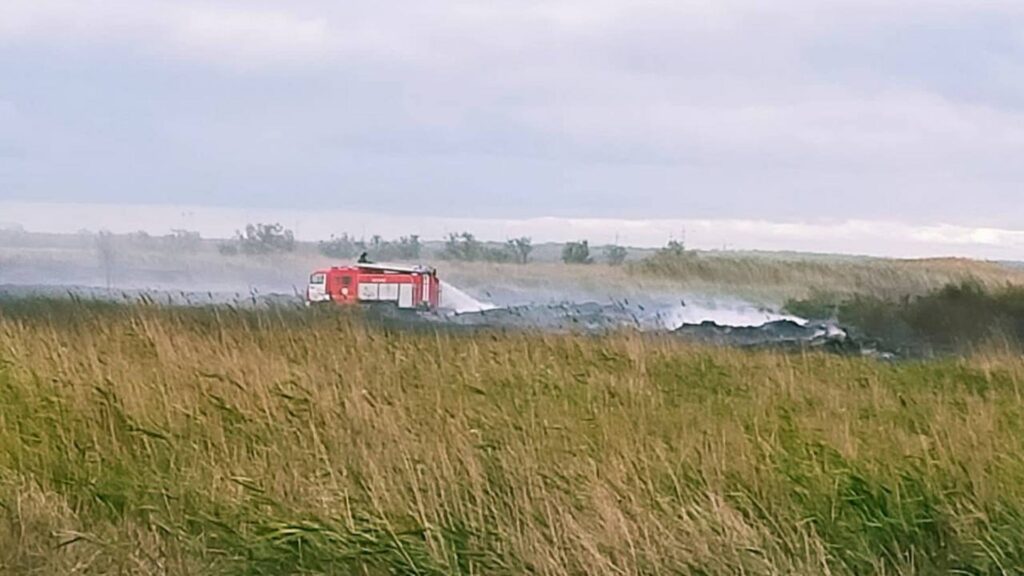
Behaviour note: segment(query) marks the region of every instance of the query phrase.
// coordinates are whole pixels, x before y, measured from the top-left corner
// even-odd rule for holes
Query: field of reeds
[[[711,293],[726,292],[758,300],[781,301],[794,298],[807,298],[823,293],[835,296],[864,296],[892,299],[925,294],[952,284],[971,282],[988,289],[998,289],[1014,285],[1024,285],[1024,270],[998,263],[956,258],[900,259],[802,255],[685,252],[681,254],[661,251],[648,258],[629,264],[628,269],[631,273],[678,282],[690,290]]]
[[[456,333],[392,330],[330,311],[179,309],[65,301],[0,301],[0,574],[544,574],[1014,574],[1024,568],[1024,358],[997,351],[944,361],[895,363],[812,354],[787,354],[692,347],[662,336],[621,333],[599,337],[527,333]]]
[[[906,356],[925,356],[939,354],[968,353],[973,349],[988,347],[993,343],[1003,348],[1024,349],[1024,286],[1007,285],[1001,288],[988,289],[978,282],[966,282],[961,284],[952,284],[926,294],[887,299],[869,295],[841,296],[821,293],[804,300],[791,300],[785,305],[788,311],[802,317],[820,319],[834,319],[857,334],[882,343],[884,347]]]

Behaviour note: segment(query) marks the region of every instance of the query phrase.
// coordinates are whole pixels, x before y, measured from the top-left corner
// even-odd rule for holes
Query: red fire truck
[[[311,303],[332,302],[343,304],[385,303],[403,309],[436,309],[440,301],[440,284],[435,269],[427,266],[415,266],[369,263],[359,263],[349,266],[333,267],[316,271],[311,275],[307,292],[307,301]]]

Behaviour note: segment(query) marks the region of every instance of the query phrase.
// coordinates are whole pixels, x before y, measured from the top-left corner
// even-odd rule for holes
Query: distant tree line
[[[591,264],[595,262],[594,258],[591,254],[590,246],[588,240],[580,240],[566,243],[562,249],[562,259],[565,264]],[[612,266],[618,266],[624,263],[628,255],[628,251],[625,247],[615,244],[604,245],[602,250],[602,254],[604,262]]]
[[[202,244],[202,238],[199,232],[182,229],[173,229],[170,233],[162,236],[154,236],[141,230],[128,235],[128,241],[132,244],[150,250],[171,250],[177,252],[193,253],[198,252]]]
[[[487,244],[480,241],[470,232],[449,234],[440,258],[448,260],[461,261],[510,262],[523,264],[527,263],[533,250],[532,240],[528,236],[508,240],[502,245]],[[591,252],[589,241],[584,239],[563,244],[561,255],[562,261],[567,264],[593,264],[595,260]],[[624,263],[628,255],[628,250],[622,246],[611,244],[603,247],[603,260],[610,265],[617,266]]]
[[[366,239],[343,233],[317,244],[318,253],[331,258],[352,259],[365,254],[369,259],[377,261],[400,260],[417,260],[423,257],[424,245],[419,236],[414,234],[389,240],[377,234]],[[449,233],[436,257],[446,261],[510,263],[525,264],[530,261],[534,248],[531,237],[512,238],[502,243],[480,241],[471,231]],[[254,223],[246,226],[245,230],[236,232],[235,237],[219,245],[220,252],[225,255],[254,255],[293,252],[297,246],[293,231],[279,224]],[[629,249],[617,244],[608,244],[601,247],[599,258],[595,257],[588,239],[566,242],[561,249],[561,259],[565,264],[588,265],[600,261],[612,266],[623,265],[629,256]],[[651,258],[661,260],[692,256],[681,241],[671,240]],[[176,230],[168,238],[185,246],[192,245],[198,246],[200,239],[197,233]]]
[[[440,256],[444,260],[470,262],[479,261],[500,263],[505,262],[524,264],[528,262],[533,249],[531,237],[521,237],[508,240],[503,244],[497,246],[482,242],[469,232],[450,233]]]
[[[178,254],[191,254],[199,251],[203,240],[198,232],[181,229],[174,229],[168,234],[161,236],[153,236],[143,230],[119,236],[105,229],[94,233],[86,230],[80,230],[79,235],[93,239],[98,264],[103,273],[105,284],[108,290],[112,288],[125,251],[132,249],[140,249],[154,251],[169,251]]]
[[[234,238],[230,241],[223,243],[219,246],[220,253],[224,255],[235,255],[239,254],[254,255],[265,255],[269,254],[293,252],[297,246],[293,231],[285,228],[279,223],[268,224],[264,223],[247,224],[244,231],[237,231]]]
[[[327,241],[321,241],[318,245],[319,252],[327,257],[350,259],[361,255],[365,253],[368,258],[375,260],[413,260],[421,258],[422,244],[418,235],[403,236],[395,240],[386,240],[378,235],[372,236],[369,241],[355,238],[344,232],[341,236],[333,236]]]

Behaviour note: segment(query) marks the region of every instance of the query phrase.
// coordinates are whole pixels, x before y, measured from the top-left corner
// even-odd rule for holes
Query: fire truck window
[[[313,274],[310,279],[310,283],[316,285],[324,284],[325,280],[325,275],[321,273]]]

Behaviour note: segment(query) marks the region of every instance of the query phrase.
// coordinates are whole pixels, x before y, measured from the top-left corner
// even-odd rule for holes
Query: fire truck
[[[406,265],[370,263],[358,263],[348,266],[333,267],[316,271],[311,274],[307,291],[307,300],[309,304],[331,302],[343,305],[354,304],[384,304],[396,306],[401,309],[436,309],[440,301],[440,284],[435,268],[419,265],[412,266]]]

